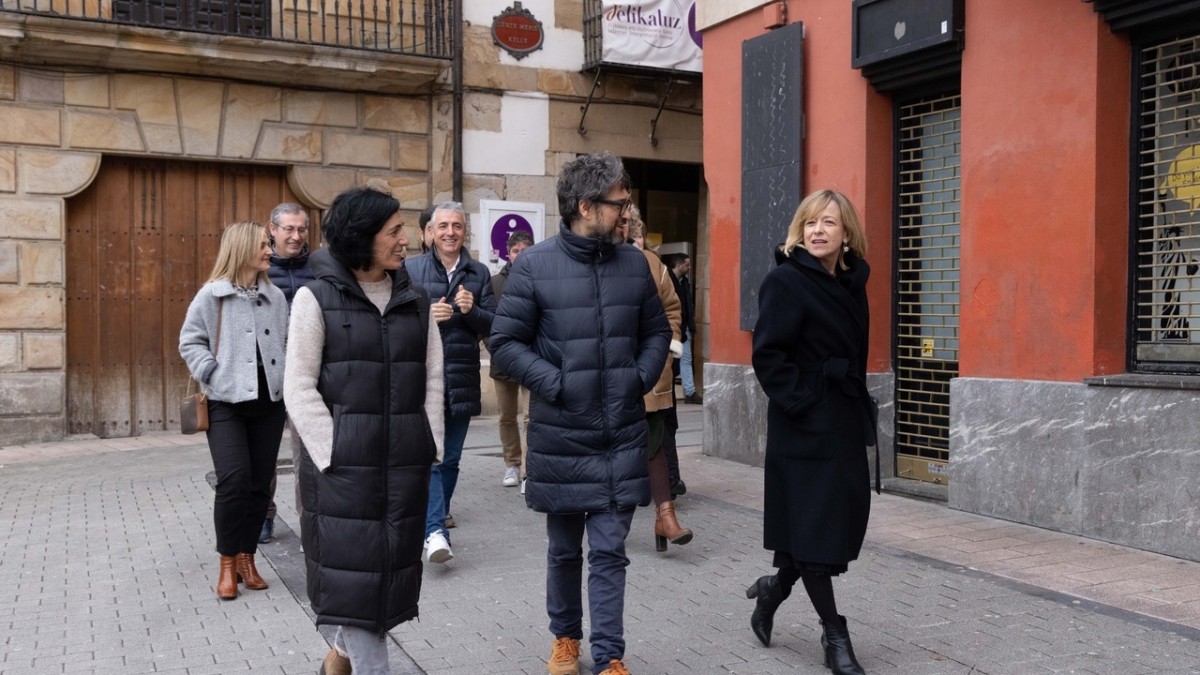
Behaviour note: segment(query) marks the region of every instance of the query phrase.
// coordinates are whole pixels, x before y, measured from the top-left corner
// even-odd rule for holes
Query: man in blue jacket
[[[619,158],[607,153],[582,156],[564,166],[556,184],[561,220],[558,235],[522,252],[513,266],[493,323],[490,345],[495,365],[531,390],[528,442],[526,500],[531,509],[547,514],[547,609],[554,641],[547,671],[552,675],[577,674],[582,625],[582,537],[588,535],[588,586],[593,674],[625,675],[623,617],[626,566],[625,543],[636,506],[650,503],[646,450],[648,437],[642,396],[653,388],[667,360],[671,331],[644,255],[634,247],[621,244],[616,233],[618,221],[630,204],[628,177]]]

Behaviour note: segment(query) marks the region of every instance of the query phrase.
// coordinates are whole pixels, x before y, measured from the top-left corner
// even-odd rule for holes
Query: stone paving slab
[[[273,587],[223,603],[213,596],[217,558],[212,550],[211,491],[203,478],[212,467],[202,438],[163,434],[131,439],[87,440],[0,449],[0,673],[314,673],[327,648],[326,634],[314,630],[303,590],[303,567],[290,498],[295,480],[281,475],[278,537],[262,549],[261,571]],[[872,522],[863,556],[834,585],[866,671],[918,675],[1032,673],[1200,673],[1199,564],[951,510],[942,505],[885,495],[874,498]],[[781,608],[771,649],[761,648],[747,627],[752,604],[741,595],[752,579],[769,571],[769,554],[761,549],[761,470],[702,456],[699,406],[682,406],[681,459],[691,492],[678,502],[681,521],[698,532],[694,543],[659,554],[653,550],[651,509],[639,510],[629,542],[630,560],[626,614],[627,664],[636,673],[828,673],[820,661],[816,616],[800,592]],[[499,486],[503,470],[493,417],[473,422],[453,511],[461,526],[452,531],[456,560],[426,569],[420,618],[391,631],[393,673],[544,673],[550,638],[544,611],[544,518],[525,509],[517,490]]]

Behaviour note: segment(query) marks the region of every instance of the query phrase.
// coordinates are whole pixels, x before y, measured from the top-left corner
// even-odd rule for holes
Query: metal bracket
[[[660,102],[655,116],[651,121],[651,125],[650,140],[652,147],[657,147],[658,143],[658,139],[656,135],[657,124],[665,106],[667,100],[672,90],[673,83],[673,79],[668,78],[666,90]]]
[[[580,136],[586,136],[587,132],[584,123],[587,114],[593,99],[596,90],[598,86],[603,72],[601,67],[597,66],[596,71],[596,75],[585,105],[581,106],[581,119],[577,130]]]

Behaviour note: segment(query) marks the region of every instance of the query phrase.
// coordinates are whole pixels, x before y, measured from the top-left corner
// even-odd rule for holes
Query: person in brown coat
[[[644,398],[649,434],[648,450],[651,496],[656,506],[655,534],[656,551],[667,551],[668,542],[678,545],[685,545],[693,539],[693,531],[679,524],[676,516],[665,454],[662,449],[667,414],[674,406],[672,358],[678,358],[682,352],[681,333],[682,318],[681,305],[666,267],[656,254],[645,249],[645,225],[636,206],[631,204],[625,216],[619,221],[618,228],[624,230],[623,236],[645,255],[672,331],[669,356],[656,385]]]

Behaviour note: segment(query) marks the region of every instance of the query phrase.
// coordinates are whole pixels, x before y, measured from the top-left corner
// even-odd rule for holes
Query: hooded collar
[[[336,260],[327,248],[321,248],[309,257],[309,265],[315,277],[329,282],[345,292],[369,301],[352,271]],[[387,307],[417,299],[419,295],[412,287],[409,275],[405,267],[401,267],[398,271],[387,270],[386,272],[392,279],[392,294]]]
[[[588,263],[599,262],[604,262],[615,257],[616,251],[616,244],[610,241],[606,241],[590,237],[585,237],[574,233],[567,222],[563,219],[560,223],[559,235],[560,245],[569,256],[579,261]]]
[[[270,257],[271,266],[286,269],[294,269],[304,267],[308,262],[310,251],[307,242],[301,251],[297,256],[291,257],[285,257],[277,254],[272,247],[272,253]]]
[[[835,280],[849,291],[855,292],[865,287],[870,271],[869,265],[852,251],[843,254],[843,258],[848,268],[844,270],[839,267],[834,275],[830,275],[818,259],[801,246],[797,245],[786,253],[778,249],[774,249],[774,255],[777,266],[789,262],[805,270],[818,274],[822,277]]]

